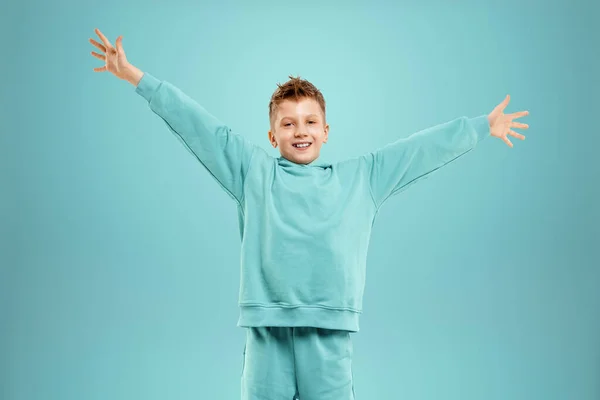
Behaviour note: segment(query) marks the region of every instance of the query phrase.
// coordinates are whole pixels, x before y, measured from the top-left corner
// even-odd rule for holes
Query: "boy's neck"
[[[320,154],[318,157],[309,163],[305,164],[303,164],[297,163],[286,158],[282,156],[278,157],[279,162],[284,164],[289,165],[304,167],[326,167],[332,165],[329,163],[324,161]]]

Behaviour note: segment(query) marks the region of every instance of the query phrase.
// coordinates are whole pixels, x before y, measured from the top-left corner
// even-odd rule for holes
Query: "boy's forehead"
[[[311,98],[302,98],[297,101],[294,99],[286,99],[279,103],[278,108],[278,114],[279,118],[283,118],[287,116],[301,116],[313,114],[320,115],[321,112],[320,107],[317,101]]]

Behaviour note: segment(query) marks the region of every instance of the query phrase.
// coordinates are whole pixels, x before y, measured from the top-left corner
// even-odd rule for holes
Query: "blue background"
[[[599,93],[598,6],[589,1],[420,2],[241,2],[37,1],[7,5],[1,16],[2,52],[1,155],[0,396],[3,400],[48,399],[239,399],[244,330],[236,327],[240,247],[235,205],[126,81],[91,71],[102,63],[90,55],[96,26],[113,41],[121,34],[130,63],[176,85],[239,133],[278,156],[268,142],[268,101],[276,86],[294,73],[313,82],[325,95],[331,132],[321,156],[331,162],[358,156],[422,129],[459,117],[486,114],[508,94],[513,97],[506,112],[529,110],[527,140],[513,139],[513,150],[494,137],[482,142],[477,149],[387,202],[376,219],[369,252],[367,282],[360,333],[353,335],[356,399],[512,399],[600,399],[600,308],[598,120]]]

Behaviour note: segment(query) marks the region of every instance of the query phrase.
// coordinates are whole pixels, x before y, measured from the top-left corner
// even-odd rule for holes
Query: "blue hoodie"
[[[358,332],[365,282],[367,252],[372,226],[379,209],[387,199],[473,149],[479,141],[491,135],[486,114],[472,119],[464,117],[415,133],[362,156],[335,163],[328,163],[319,158],[308,164],[297,164],[282,157],[275,158],[230,129],[175,86],[145,73],[135,91],[148,101],[150,109],[165,121],[168,127],[182,142],[237,204],[241,242],[241,269],[239,299],[240,313],[238,327],[273,326],[297,327],[302,326]]]

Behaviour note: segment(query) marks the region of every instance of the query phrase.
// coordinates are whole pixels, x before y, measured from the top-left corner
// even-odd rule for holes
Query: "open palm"
[[[106,71],[110,72],[121,79],[127,79],[127,72],[130,65],[126,57],[122,44],[122,36],[119,36],[116,41],[116,46],[113,46],[107,38],[102,33],[99,29],[95,29],[95,33],[98,35],[102,42],[102,44],[90,38],[90,43],[92,44],[102,51],[102,54],[95,52],[90,52],[93,56],[105,62],[105,66],[94,68],[94,72],[102,72]]]
[[[512,120],[529,115],[529,111],[522,111],[510,114],[504,114],[504,111],[510,101],[510,97],[508,94],[503,101],[495,107],[493,111],[488,115],[488,119],[490,126],[490,132],[491,136],[497,137],[504,141],[511,148],[514,146],[508,137],[509,135],[519,139],[524,140],[525,136],[514,131],[512,129],[516,128],[521,129],[528,129],[528,125],[523,123],[515,122]]]

